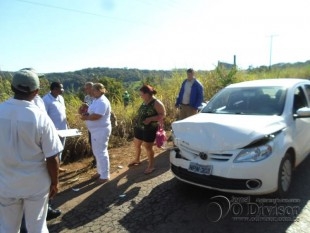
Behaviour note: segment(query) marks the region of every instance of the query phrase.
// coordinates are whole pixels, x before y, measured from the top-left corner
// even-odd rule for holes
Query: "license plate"
[[[200,174],[207,175],[211,175],[212,169],[212,165],[202,165],[195,163],[190,163],[188,170],[195,173]]]

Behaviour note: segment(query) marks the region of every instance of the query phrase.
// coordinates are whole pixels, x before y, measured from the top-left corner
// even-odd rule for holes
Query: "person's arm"
[[[51,179],[51,183],[50,188],[49,198],[52,198],[57,194],[58,190],[58,184],[59,166],[59,161],[58,154],[55,155],[51,157],[46,158],[47,169]]]
[[[87,111],[91,113],[84,115],[86,116],[81,116],[81,119],[84,120],[94,121],[98,120],[103,117],[107,110],[107,104],[103,102],[98,102],[100,103],[96,103],[96,105],[91,105],[89,109]]]
[[[102,115],[94,113],[93,113],[89,115],[82,115],[81,118],[83,120],[88,120],[92,121],[99,120],[102,116]]]
[[[182,102],[182,100],[184,92],[184,86],[186,81],[187,80],[183,81],[178,95],[176,100],[175,107],[176,107],[178,108]]]
[[[200,106],[204,99],[203,95],[204,97],[204,92],[202,84],[200,84],[199,87],[199,92],[198,97],[199,95],[198,99],[199,97],[199,104],[197,108]]]
[[[199,83],[197,79],[196,81],[195,94],[193,94],[197,97],[194,97],[195,103],[194,101],[194,106],[192,106],[196,109],[198,109],[201,104],[203,101],[203,96],[204,94],[203,87],[200,82]]]

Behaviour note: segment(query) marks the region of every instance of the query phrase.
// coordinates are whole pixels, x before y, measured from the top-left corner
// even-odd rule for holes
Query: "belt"
[[[181,105],[188,106],[189,106],[189,104],[185,104],[181,103]]]

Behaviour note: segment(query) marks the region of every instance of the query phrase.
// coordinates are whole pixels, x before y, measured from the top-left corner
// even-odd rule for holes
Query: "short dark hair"
[[[158,92],[151,86],[146,84],[142,86],[139,90],[144,93],[147,93],[151,95],[154,95]]]
[[[59,82],[52,82],[50,86],[50,90],[55,90],[53,89],[61,88],[61,83]]]
[[[194,73],[194,70],[192,68],[188,68],[190,69],[187,69],[187,73]]]
[[[14,93],[14,97],[18,97],[18,99],[26,100],[28,98],[32,95],[32,93],[36,91],[37,90],[33,91],[29,91],[25,92],[26,91],[21,91],[17,89],[12,85],[11,84],[11,89]]]

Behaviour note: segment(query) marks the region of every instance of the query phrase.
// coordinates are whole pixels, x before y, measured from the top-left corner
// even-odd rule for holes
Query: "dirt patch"
[[[97,172],[96,168],[92,168],[93,157],[89,158],[86,158],[76,162],[61,165],[62,168],[66,169],[66,172],[62,172],[59,176],[59,192],[66,190],[75,186],[78,184],[88,180]],[[110,170],[111,174],[112,174],[122,169],[128,165],[130,161],[134,160],[134,149],[133,142],[128,142],[124,146],[116,148],[109,149],[110,163]],[[155,154],[158,154],[164,151],[165,149],[154,147]],[[141,156],[141,161],[147,159],[144,148],[143,148]],[[171,142],[168,142],[166,147],[170,146]]]

